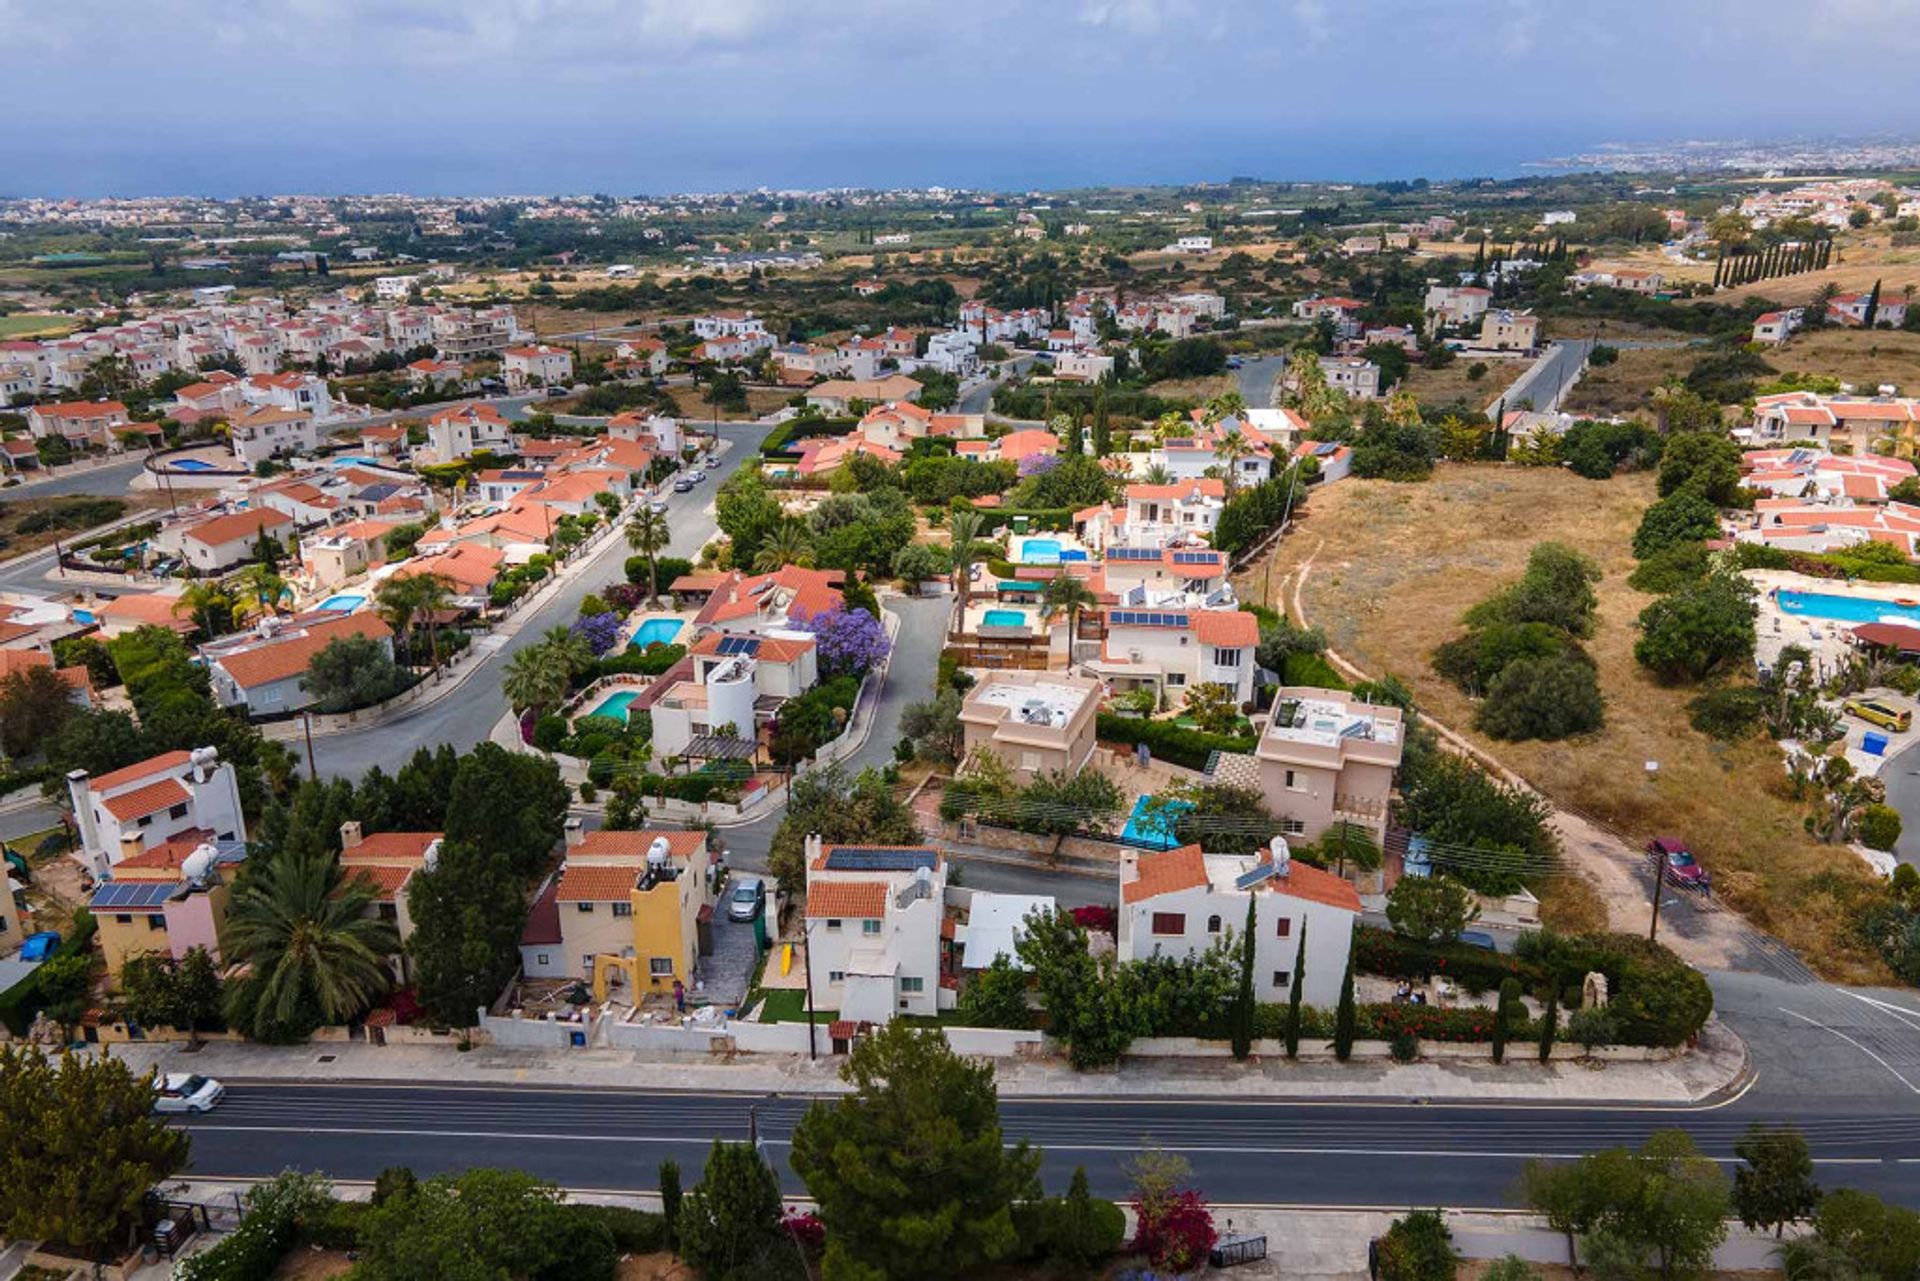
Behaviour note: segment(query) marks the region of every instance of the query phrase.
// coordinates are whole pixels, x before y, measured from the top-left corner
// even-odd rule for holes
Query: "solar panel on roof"
[[[877,847],[842,846],[829,851],[826,856],[826,865],[829,869],[868,872],[902,872],[913,871],[923,867],[931,869],[938,864],[938,851],[929,848],[893,849]]]
[[[175,882],[105,882],[96,889],[90,903],[91,907],[119,911],[151,908],[165,903],[179,887]]]
[[[1236,889],[1245,890],[1261,883],[1275,875],[1276,867],[1271,863],[1263,863],[1237,877],[1234,883]]]
[[[1317,457],[1324,457],[1338,451],[1340,444],[1333,442],[1322,442],[1316,446],[1313,454]]]
[[[1209,552],[1175,552],[1172,559],[1174,564],[1217,564],[1217,553]]]
[[[756,655],[760,646],[760,638],[749,636],[723,636],[719,643],[718,652],[721,656],[748,655]]]
[[[1156,561],[1160,559],[1161,553],[1158,549],[1144,548],[1114,548],[1108,552],[1108,558],[1123,561]]]

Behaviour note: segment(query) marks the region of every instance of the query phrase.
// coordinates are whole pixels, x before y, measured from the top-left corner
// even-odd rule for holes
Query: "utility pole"
[[[317,773],[311,729],[310,711],[303,709],[302,716],[305,735],[305,741],[310,777],[317,781]]]
[[[811,947],[810,940],[804,940],[804,962],[807,997],[806,1001],[810,1061],[817,1060],[815,1021],[814,992],[811,975]]]
[[[1666,876],[1667,860],[1664,853],[1655,851],[1656,871],[1653,893],[1651,922],[1649,934],[1650,942],[1656,940],[1661,904]]]

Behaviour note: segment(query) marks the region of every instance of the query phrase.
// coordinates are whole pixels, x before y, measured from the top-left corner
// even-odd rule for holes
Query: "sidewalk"
[[[1745,1045],[1716,1019],[1703,1031],[1700,1050],[1666,1063],[1613,1062],[1598,1070],[1578,1063],[1572,1046],[1549,1066],[1517,1060],[1503,1066],[1455,1061],[1348,1064],[1253,1059],[1243,1064],[1226,1058],[1130,1059],[1118,1070],[1078,1073],[1059,1058],[993,1060],[1003,1099],[1228,1097],[1255,1081],[1264,1100],[1407,1100],[1686,1104],[1713,1100],[1744,1087],[1749,1079]],[[642,1056],[632,1051],[605,1049],[546,1051],[483,1046],[462,1054],[449,1045],[379,1047],[337,1042],[287,1047],[215,1041],[188,1055],[180,1043],[114,1045],[111,1054],[134,1068],[197,1073],[223,1079],[448,1086],[537,1087],[840,1094],[840,1059],[830,1056],[823,1024],[820,1059],[774,1055],[740,1056],[730,1063],[693,1055]]]

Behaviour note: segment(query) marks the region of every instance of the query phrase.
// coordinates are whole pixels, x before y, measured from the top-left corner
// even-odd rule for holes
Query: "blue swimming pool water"
[[[378,466],[377,460],[371,457],[352,455],[337,456],[334,460],[338,464],[355,465]]]
[[[339,594],[331,597],[317,605],[316,609],[347,613],[351,613],[365,603],[364,595],[348,594]]]
[[[647,619],[642,623],[629,643],[630,648],[644,649],[654,644],[670,644],[682,628],[683,620],[663,618]]]
[[[1023,611],[1006,609],[989,609],[983,614],[982,621],[985,626],[1022,627],[1027,625],[1028,617]]]
[[[172,470],[184,472],[205,472],[217,470],[214,464],[198,459],[181,459],[173,461],[170,465]]]
[[[1148,812],[1152,797],[1143,795],[1137,799],[1132,812],[1122,832],[1122,840],[1127,843],[1154,849],[1172,849],[1178,844],[1178,838],[1170,829],[1172,822],[1177,822],[1178,816],[1193,809],[1193,804],[1183,801],[1170,801],[1157,808],[1159,812],[1152,815]]]
[[[1920,605],[1901,605],[1889,600],[1816,592],[1803,592],[1782,589],[1777,595],[1777,603],[1784,612],[1829,620],[1862,623],[1896,619],[1920,625]]]
[[[639,697],[639,690],[626,690],[610,695],[594,708],[588,715],[610,717],[625,723],[627,719],[629,706]]]
[[[1022,545],[1022,560],[1026,563],[1046,563],[1060,561],[1062,553],[1062,543],[1055,539],[1045,539],[1029,538]]]

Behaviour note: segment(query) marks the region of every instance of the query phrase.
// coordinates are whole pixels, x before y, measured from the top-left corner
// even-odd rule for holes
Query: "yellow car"
[[[1904,732],[1911,728],[1912,720],[1912,711],[1893,707],[1883,702],[1868,700],[1848,700],[1843,705],[1843,710],[1848,714],[1858,717],[1871,723],[1896,732]]]

